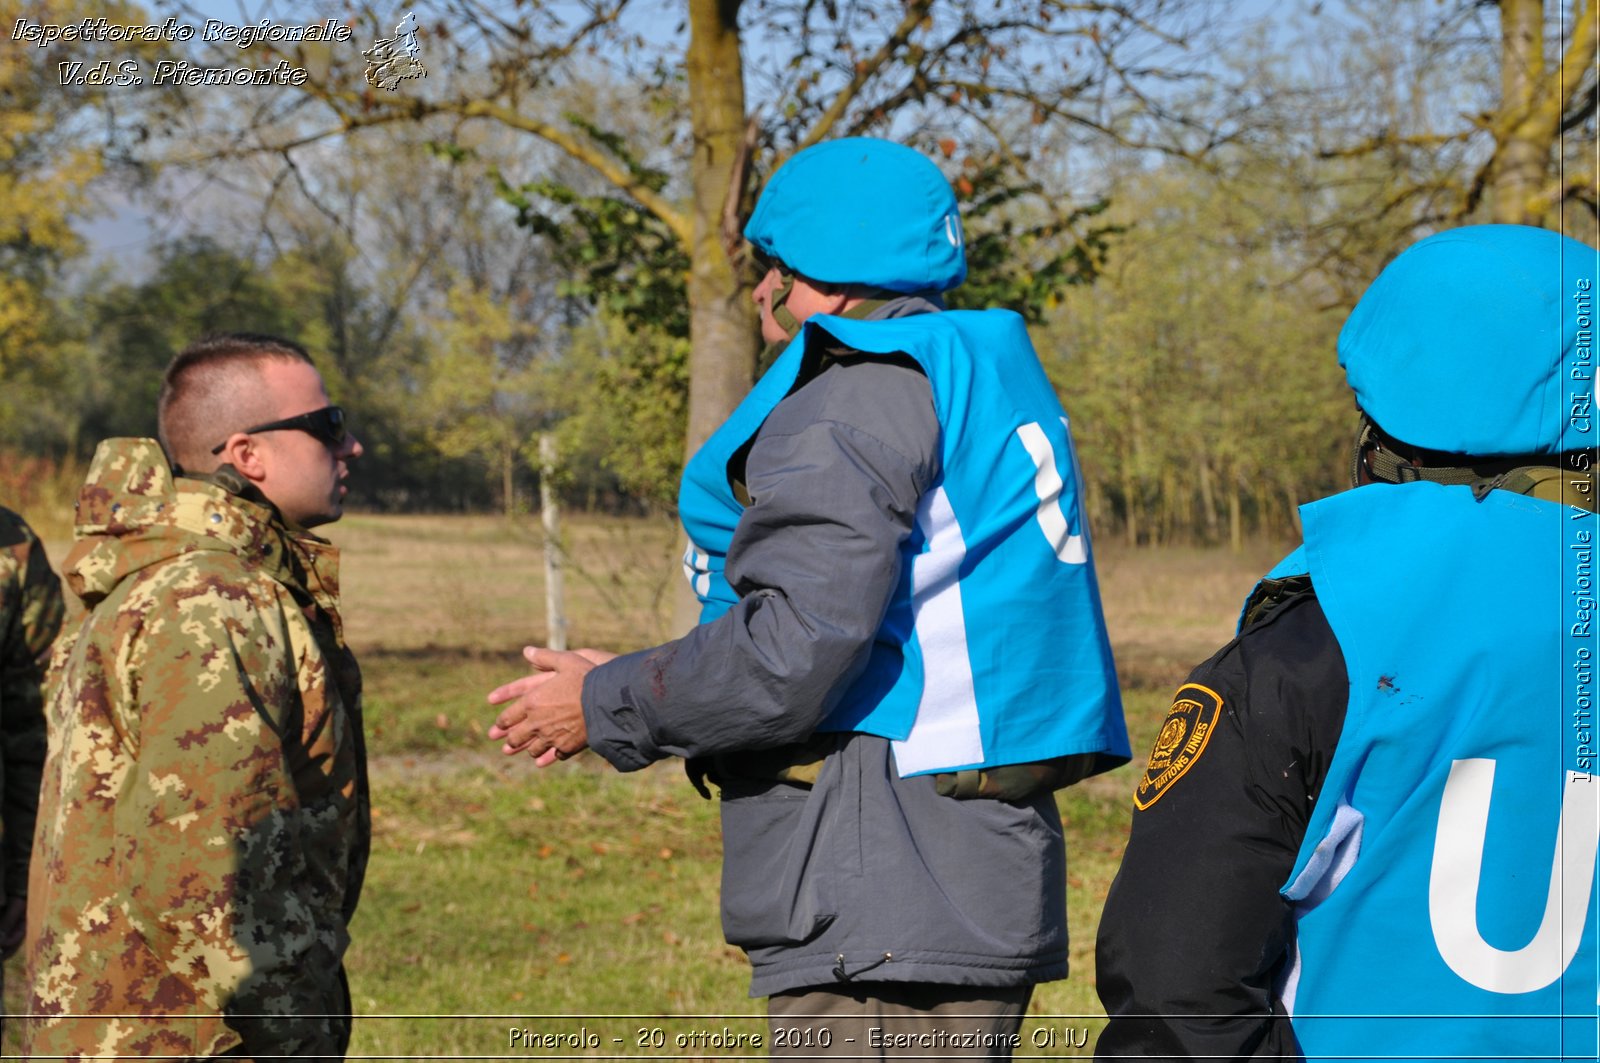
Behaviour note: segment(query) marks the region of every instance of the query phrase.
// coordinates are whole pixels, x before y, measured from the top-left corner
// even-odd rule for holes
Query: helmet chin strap
[[[1499,473],[1517,467],[1518,462],[1501,459],[1466,460],[1472,464],[1450,465],[1420,465],[1385,447],[1385,438],[1378,427],[1363,412],[1362,423],[1357,438],[1352,469],[1352,487],[1359,484],[1358,472],[1363,464],[1373,481],[1394,484],[1401,484],[1424,481],[1445,485],[1467,485],[1486,490]]]
[[[777,342],[765,344],[757,359],[757,376],[764,374],[801,331],[803,325],[784,304],[792,290],[796,275],[780,272],[781,286],[775,289],[768,305],[773,319],[785,331],[785,338]],[[890,302],[903,297],[903,293],[888,291],[875,291],[865,297],[859,298],[847,309],[839,311],[837,316],[853,320],[866,320]]]
[[[800,333],[801,322],[796,319],[786,305],[787,300],[792,293],[796,280],[796,274],[780,269],[781,285],[772,292],[769,304],[770,311],[775,321],[792,340]]]
[[[1361,486],[1360,472],[1365,454],[1368,448],[1375,445],[1374,430],[1371,422],[1363,413],[1357,432],[1353,448],[1349,474],[1350,488],[1356,488]]]
[[[1360,485],[1359,473],[1363,465],[1372,480],[1382,483],[1401,484],[1423,481],[1439,484],[1469,486],[1479,502],[1495,489],[1566,504],[1595,513],[1597,506],[1596,471],[1586,465],[1582,468],[1566,467],[1561,455],[1527,455],[1499,458],[1461,458],[1463,465],[1419,465],[1385,448],[1382,433],[1364,413],[1354,450],[1351,472],[1352,486]]]
[[[798,275],[780,269],[780,286],[774,289],[769,301],[769,310],[774,320],[791,340],[799,335],[802,324],[787,307],[787,301],[793,291]],[[859,320],[865,320],[874,312],[894,299],[902,297],[903,293],[883,290],[873,290],[864,296],[856,298],[850,308],[836,312],[839,316]]]

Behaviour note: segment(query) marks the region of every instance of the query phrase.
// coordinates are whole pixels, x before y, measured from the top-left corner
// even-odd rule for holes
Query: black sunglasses
[[[750,260],[763,276],[772,269],[777,269],[781,274],[790,275],[794,272],[779,258],[752,244],[747,244]]]
[[[344,443],[347,435],[344,412],[340,406],[332,405],[297,416],[261,424],[242,431],[245,435],[282,430],[299,430],[315,436],[331,447],[336,449]],[[227,444],[226,439],[210,450],[213,455],[220,454]]]

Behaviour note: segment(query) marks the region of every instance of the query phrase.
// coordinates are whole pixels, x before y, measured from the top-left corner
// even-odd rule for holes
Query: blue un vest
[[[690,541],[684,569],[702,603],[701,623],[716,621],[740,598],[723,575],[727,549],[743,509],[729,486],[728,463],[796,384],[807,345],[823,333],[864,354],[906,353],[916,360],[929,378],[941,430],[941,478],[922,497],[911,537],[903,545],[900,579],[863,673],[820,729],[871,733],[893,740],[897,767],[902,776],[1031,762],[1077,753],[1102,753],[1126,761],[1128,743],[1081,503],[1076,461],[1065,416],[1031,346],[1021,318],[1007,311],[959,311],[880,321],[854,321],[828,316],[813,317],[738,408],[686,465],[679,498],[680,516]]]
[[[1594,516],[1576,509],[1494,490],[1480,503],[1467,487],[1415,484],[1366,486],[1302,508],[1305,544],[1274,573],[1308,572],[1346,662],[1351,691],[1345,724],[1285,894],[1297,911],[1298,952],[1282,994],[1307,1057],[1595,1058],[1597,997],[1596,841],[1600,833],[1600,779],[1594,775]]]

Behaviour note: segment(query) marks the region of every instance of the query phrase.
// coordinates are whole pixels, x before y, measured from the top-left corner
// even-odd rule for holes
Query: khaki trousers
[[[770,1058],[817,1057],[869,1059],[930,1059],[956,1057],[972,1059],[1011,1059],[1013,1048],[1020,1044],[1020,1030],[1033,986],[1005,988],[886,982],[865,984],[845,989],[800,989],[768,997]]]

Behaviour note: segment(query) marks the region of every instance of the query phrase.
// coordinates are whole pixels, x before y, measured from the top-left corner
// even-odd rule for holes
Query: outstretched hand
[[[490,739],[503,740],[502,752],[511,756],[526,751],[541,768],[570,757],[587,747],[587,734],[581,700],[584,677],[597,665],[610,660],[617,655],[590,649],[567,652],[529,646],[522,653],[534,669],[533,673],[496,688],[488,694],[489,705],[505,706],[488,732]]]

